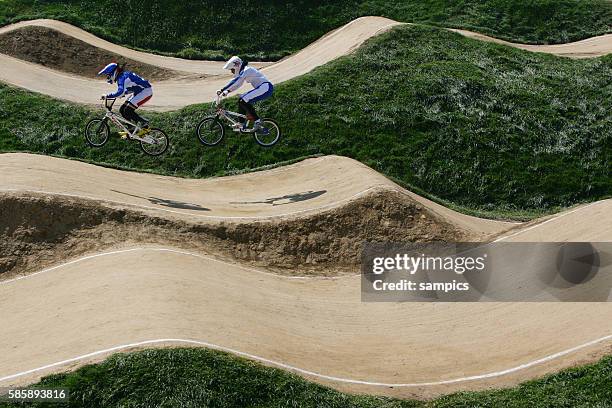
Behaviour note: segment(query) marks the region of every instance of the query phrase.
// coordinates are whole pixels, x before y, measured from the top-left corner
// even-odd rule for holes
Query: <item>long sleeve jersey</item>
[[[239,74],[222,89],[222,91],[227,91],[232,92],[238,89],[246,82],[250,83],[255,89],[264,83],[271,83],[260,71],[255,68],[248,66],[241,70]]]
[[[129,71],[126,71],[121,74],[117,80],[118,90],[114,93],[107,94],[107,98],[117,98],[126,94],[137,94],[143,90],[147,88],[151,88],[151,84],[146,80],[134,73]]]

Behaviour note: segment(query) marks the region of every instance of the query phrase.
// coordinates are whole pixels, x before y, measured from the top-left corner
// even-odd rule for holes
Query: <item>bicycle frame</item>
[[[135,124],[131,122],[112,111],[114,103],[116,102],[116,98],[106,98],[105,101],[105,107],[107,111],[104,118],[109,120],[125,132],[126,132],[129,138],[150,144],[152,144],[151,140],[139,137],[137,134],[141,129],[140,124]],[[126,125],[134,127],[133,132],[130,132]],[[109,100],[111,102],[109,105]]]
[[[274,145],[279,139],[281,135],[281,131],[279,126],[275,120],[271,118],[261,118],[259,122],[255,122],[251,128],[249,125],[249,119],[248,115],[230,111],[223,107],[221,95],[217,95],[216,99],[213,101],[212,108],[208,113],[198,124],[196,128],[196,133],[200,142],[205,145],[210,146],[214,146],[220,143],[225,135],[227,127],[231,124],[231,131],[241,134],[251,134],[259,145],[266,147]],[[272,136],[271,140],[268,136]]]
[[[241,119],[247,119],[247,116],[236,112],[230,111],[224,108],[221,104],[221,99],[218,95],[215,102],[216,113],[218,117],[227,120],[232,126],[235,131],[240,131],[241,128],[235,129],[236,125],[242,125]]]

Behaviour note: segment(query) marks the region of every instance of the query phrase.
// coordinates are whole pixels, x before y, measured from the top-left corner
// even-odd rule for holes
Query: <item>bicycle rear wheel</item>
[[[222,123],[215,117],[209,117],[202,120],[198,125],[196,129],[196,133],[200,142],[205,145],[210,146],[214,146],[220,143],[223,138],[225,133],[225,129]]]
[[[100,147],[107,143],[110,133],[110,129],[105,119],[91,119],[87,124],[85,130],[85,137],[89,145],[93,147]]]
[[[142,138],[147,140],[145,141],[141,141],[140,144],[142,150],[147,154],[151,156],[158,156],[166,152],[169,146],[169,141],[168,137],[162,130],[157,128],[153,128]]]
[[[258,144],[265,147],[270,147],[277,143],[281,136],[281,130],[277,122],[269,118],[265,118],[261,120],[262,124],[262,128],[259,130],[253,133],[255,139]]]

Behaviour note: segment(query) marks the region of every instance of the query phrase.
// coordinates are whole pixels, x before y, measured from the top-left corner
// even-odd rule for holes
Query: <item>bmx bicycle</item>
[[[256,130],[250,129],[243,129],[241,120],[248,119],[245,115],[225,109],[221,102],[221,97],[218,95],[214,103],[215,114],[207,117],[200,121],[196,129],[196,133],[201,143],[207,146],[214,146],[220,143],[223,139],[225,135],[225,129],[227,125],[233,131],[239,133],[251,133],[258,144],[265,147],[270,147],[277,143],[281,135],[281,130],[277,122],[270,118],[261,118],[261,128]]]
[[[129,121],[112,111],[116,98],[106,98],[104,104],[107,111],[103,119],[93,119],[88,122],[85,128],[85,137],[89,145],[93,147],[101,147],[105,145],[109,139],[110,133],[109,121],[113,123],[122,130],[128,140],[138,141],[143,152],[151,156],[158,156],[164,153],[167,149],[169,145],[169,141],[168,137],[161,129],[155,128],[151,128],[144,134],[139,136],[138,134],[142,129],[139,124],[135,124]],[[130,132],[127,126],[131,126],[134,129]]]

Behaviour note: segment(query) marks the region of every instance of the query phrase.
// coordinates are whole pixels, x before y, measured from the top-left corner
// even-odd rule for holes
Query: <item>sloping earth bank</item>
[[[126,64],[126,69],[133,70],[143,77],[153,80],[161,80],[187,75],[180,72],[148,64],[124,57],[118,54],[91,45],[81,40],[53,29],[41,26],[27,26],[0,35],[0,53],[4,54],[53,69],[86,77],[94,78],[101,68],[112,61],[122,64]]]
[[[193,222],[163,218],[109,205],[101,205],[93,200],[26,193],[0,193],[0,276],[35,270],[93,251],[132,245],[170,245],[206,253],[213,252],[225,257],[271,268],[282,274],[293,273],[299,265],[301,274],[329,275],[345,270],[354,272],[359,263],[363,241],[396,241],[403,242],[444,241],[470,239],[469,234],[443,220],[418,203],[397,192],[386,190],[374,192],[334,209],[299,218],[270,220],[246,223],[220,222]]]

